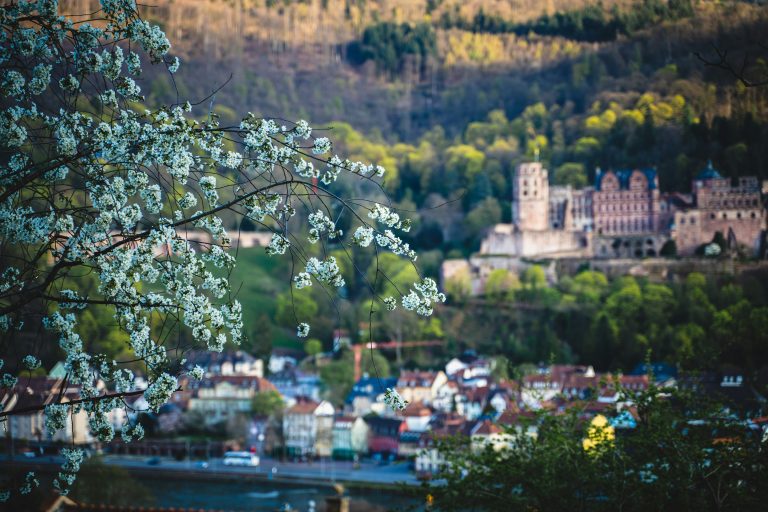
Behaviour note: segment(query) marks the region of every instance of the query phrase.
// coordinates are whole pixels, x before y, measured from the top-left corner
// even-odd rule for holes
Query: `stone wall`
[[[766,222],[765,210],[758,208],[738,210],[697,210],[679,211],[675,213],[673,237],[676,242],[678,254],[682,256],[692,256],[700,245],[711,242],[716,232],[720,232],[727,240],[731,231],[738,246],[745,248],[748,255],[753,256],[758,254],[762,232],[765,228]]]

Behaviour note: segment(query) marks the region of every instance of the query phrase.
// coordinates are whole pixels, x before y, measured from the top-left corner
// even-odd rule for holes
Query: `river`
[[[288,503],[294,511],[303,512],[310,510],[310,502],[314,501],[318,511],[325,510],[324,503],[326,497],[334,495],[334,491],[329,487],[247,482],[223,482],[219,481],[209,482],[140,477],[136,479],[155,496],[155,506],[164,507],[241,511],[276,511]],[[418,502],[411,497],[391,490],[364,490],[353,489],[346,491],[351,499],[350,512],[383,512],[389,510],[413,510]]]

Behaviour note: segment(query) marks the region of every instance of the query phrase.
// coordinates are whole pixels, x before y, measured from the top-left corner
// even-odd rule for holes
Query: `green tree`
[[[557,167],[554,172],[553,181],[554,185],[569,185],[576,189],[580,189],[588,185],[587,176],[584,164],[572,162],[567,162]]]
[[[271,416],[281,411],[285,405],[280,393],[274,390],[268,390],[256,393],[251,401],[251,413],[260,416]]]
[[[306,341],[304,345],[304,349],[308,356],[315,356],[322,352],[323,346],[321,341],[315,338],[313,338]]]
[[[544,412],[506,428],[507,440],[495,449],[491,443],[483,447],[463,437],[442,441],[439,446],[446,463],[436,477],[444,481],[443,486],[425,485],[422,492],[431,494],[432,509],[443,511],[481,510],[485,511],[578,510],[593,512],[620,510],[641,512],[654,505],[666,510],[704,511],[737,510],[760,510],[768,497],[768,461],[765,457],[763,443],[735,421],[718,414],[721,406],[680,392],[652,387],[650,391],[631,396],[637,405],[637,425],[629,435],[617,435],[604,416],[584,421],[586,413],[576,406],[563,413]],[[584,442],[590,438],[602,440],[590,446]],[[611,418],[617,412],[608,408],[604,414]],[[537,435],[526,435],[528,428],[536,429]],[[729,442],[721,441],[723,435],[728,435]]]
[[[501,302],[510,300],[513,296],[515,291],[520,289],[521,285],[520,281],[516,275],[505,269],[494,269],[487,277],[485,285],[485,293],[486,297],[492,300]]]
[[[269,318],[266,314],[262,314],[257,317],[248,339],[249,343],[244,348],[249,349],[252,354],[260,358],[267,358],[271,355],[273,343],[273,325]]]
[[[337,405],[343,404],[354,383],[354,358],[351,350],[344,350],[338,359],[330,362],[320,369],[320,377],[326,389],[328,399]],[[361,360],[361,371],[372,376],[386,377],[390,375],[390,369],[389,362],[379,352],[364,351]]]
[[[492,197],[489,197],[482,201],[474,208],[470,212],[466,217],[464,221],[465,235],[466,239],[475,242],[484,230],[500,222],[502,215],[501,207],[498,200]]]

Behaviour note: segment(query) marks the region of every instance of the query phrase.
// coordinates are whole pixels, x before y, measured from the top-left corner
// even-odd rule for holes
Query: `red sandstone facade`
[[[659,224],[661,205],[657,176],[655,170],[647,169],[645,170],[627,170],[602,172],[598,170],[595,190],[592,198],[595,229],[598,235],[618,235],[656,233],[662,228]]]

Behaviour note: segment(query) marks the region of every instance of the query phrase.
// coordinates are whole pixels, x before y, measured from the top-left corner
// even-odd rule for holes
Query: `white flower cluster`
[[[417,257],[417,253],[406,243],[399,237],[390,230],[385,230],[384,234],[377,234],[375,238],[377,243],[380,247],[387,248],[394,254],[408,257],[411,261],[416,261]]]
[[[372,227],[366,226],[359,226],[356,230],[353,235],[353,242],[362,247],[367,247],[371,244],[374,239],[374,231]]]
[[[307,273],[314,276],[319,282],[330,284],[336,287],[343,287],[345,283],[339,266],[335,257],[331,256],[322,261],[313,257],[308,260],[305,267]],[[297,289],[299,287],[297,282]]]
[[[397,302],[395,298],[391,296],[390,296],[383,298],[383,303],[387,311],[393,311],[395,310],[397,306]]]
[[[328,153],[331,149],[331,143],[329,139],[325,137],[315,138],[312,149],[313,154],[323,154]]]
[[[18,383],[18,378],[14,376],[9,373],[5,373],[0,380],[0,388],[13,388]]]
[[[438,290],[436,282],[431,278],[424,278],[421,282],[414,285],[415,289],[410,291],[407,295],[402,298],[402,305],[407,310],[416,311],[418,315],[429,316],[433,313],[433,304],[445,302],[446,296]]]
[[[194,368],[189,371],[188,370],[188,375],[192,378],[196,380],[201,380],[204,376],[205,373],[203,368],[198,365],[197,364]]]
[[[100,442],[110,442],[114,437],[114,428],[111,422],[110,422],[106,413],[101,407],[98,407],[99,410],[90,411],[88,415],[90,431]],[[102,401],[97,403],[101,405]]]
[[[280,255],[285,254],[286,250],[290,247],[289,241],[283,236],[274,232],[270,243],[266,249],[267,254],[272,255]]]
[[[144,398],[146,399],[150,409],[156,411],[165,403],[169,400],[171,396],[178,388],[178,382],[176,378],[166,373],[162,373],[146,390],[144,393]]]
[[[198,182],[203,194],[208,201],[212,206],[216,205],[218,201],[218,193],[216,189],[216,178],[213,176],[203,176]]]
[[[310,327],[308,323],[303,322],[298,324],[297,329],[297,336],[303,338],[307,337],[310,331]]]
[[[58,490],[61,495],[65,496],[69,493],[69,489],[76,479],[76,475],[80,468],[85,456],[84,450],[77,448],[63,448],[60,453],[64,458],[64,463],[62,466],[62,471],[59,472],[54,480],[53,486]]]
[[[294,282],[296,289],[302,289],[308,287],[312,285],[311,277],[308,272],[301,272],[294,277]]]
[[[368,212],[368,217],[381,223],[390,228],[397,229],[404,232],[410,231],[411,223],[409,219],[401,219],[399,214],[393,211],[389,208],[380,204],[374,204],[374,207]]]
[[[28,472],[25,476],[23,483],[19,489],[20,494],[25,495],[30,494],[34,488],[39,487],[40,483],[36,476],[34,472]]]
[[[36,357],[32,355],[26,355],[22,360],[25,367],[30,371],[35,370],[41,366],[41,360]]]
[[[386,388],[384,395],[384,403],[394,411],[401,411],[407,408],[408,402],[402,398],[402,397],[395,389],[391,388]]]
[[[308,221],[311,227],[309,233],[308,239],[310,243],[315,243],[319,241],[322,233],[327,232],[330,239],[341,237],[344,231],[336,229],[336,224],[322,211],[319,210],[308,215]]]
[[[264,220],[266,216],[274,217],[277,213],[277,210],[282,198],[277,194],[255,194],[244,200],[244,205],[246,209],[246,215],[253,220],[260,222]]]
[[[137,423],[132,426],[127,424],[122,426],[121,431],[121,437],[124,442],[130,442],[134,440],[140,440],[144,438],[145,433],[143,428],[141,424]]]

